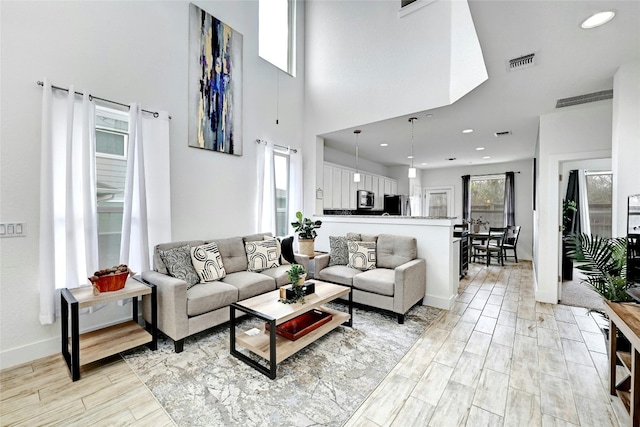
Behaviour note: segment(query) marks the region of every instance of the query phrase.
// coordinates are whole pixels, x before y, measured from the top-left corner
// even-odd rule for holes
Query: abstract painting
[[[242,155],[242,55],[243,35],[194,5],[190,3],[189,18],[190,43],[189,50],[189,146],[236,155]]]

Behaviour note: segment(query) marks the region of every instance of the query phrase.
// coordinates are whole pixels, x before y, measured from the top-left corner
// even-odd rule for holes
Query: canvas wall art
[[[189,24],[189,146],[236,155],[242,155],[242,55],[243,35],[191,3],[190,3]]]

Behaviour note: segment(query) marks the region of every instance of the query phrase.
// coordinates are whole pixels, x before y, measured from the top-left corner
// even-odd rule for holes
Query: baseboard
[[[431,306],[434,307],[446,310],[450,310],[452,308],[456,298],[456,295],[452,295],[452,296],[448,298],[444,298],[430,295],[425,295],[423,301],[423,305]]]
[[[61,338],[58,334],[57,336],[0,352],[0,370],[31,362],[35,360],[55,354],[61,354]],[[93,330],[99,329],[117,324],[131,319],[130,315],[121,319],[112,321],[99,325],[94,325],[89,329],[80,331],[81,334]],[[59,322],[59,317],[56,321]]]

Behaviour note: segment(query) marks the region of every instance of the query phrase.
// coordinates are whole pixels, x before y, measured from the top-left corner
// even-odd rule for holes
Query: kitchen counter
[[[316,250],[330,252],[329,236],[344,236],[349,232],[376,234],[388,233],[415,237],[417,239],[418,257],[426,259],[426,276],[424,304],[445,309],[451,309],[456,298],[459,281],[459,256],[453,236],[453,226],[458,222],[457,218],[411,217],[403,216],[332,215],[315,215],[313,219],[322,221],[322,226],[318,233],[315,243]]]

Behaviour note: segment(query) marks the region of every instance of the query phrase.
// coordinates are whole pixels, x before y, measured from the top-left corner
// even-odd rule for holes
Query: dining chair
[[[522,226],[513,225],[506,228],[505,240],[503,244],[503,256],[505,260],[509,257],[513,257],[516,263],[518,263],[517,251],[516,247],[521,227]],[[514,255],[507,255],[507,250],[512,250]]]
[[[473,254],[473,261],[475,262],[477,257],[486,259],[486,265],[489,266],[491,258],[494,257],[499,261],[502,266],[504,266],[503,247],[505,239],[506,228],[496,227],[490,227],[488,236],[485,242],[481,244],[472,244]]]

